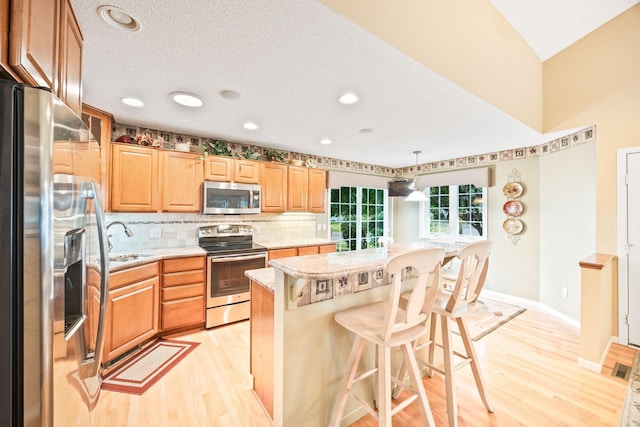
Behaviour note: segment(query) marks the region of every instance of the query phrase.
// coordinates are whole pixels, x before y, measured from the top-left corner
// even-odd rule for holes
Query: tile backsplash
[[[223,223],[248,224],[254,226],[254,241],[280,241],[316,238],[316,214],[307,213],[260,214],[252,215],[212,215],[169,213],[106,213],[106,222],[121,221],[127,224],[133,233],[132,237],[127,237],[122,228],[117,225],[109,229],[114,252],[194,246],[198,244],[197,231],[198,227]]]

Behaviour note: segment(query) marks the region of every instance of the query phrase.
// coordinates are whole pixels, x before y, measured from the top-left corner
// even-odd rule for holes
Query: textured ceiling
[[[414,150],[421,150],[420,163],[543,143],[554,138],[536,132],[415,61],[315,0],[195,0],[191,1],[159,0],[150,1],[114,0],[107,3],[125,9],[142,22],[143,30],[136,33],[115,30],[100,19],[96,10],[102,3],[97,0],[71,0],[84,36],[83,81],[83,102],[112,113],[118,122],[198,136],[217,138],[392,167],[408,166],[415,163]],[[169,93],[178,90],[196,93],[205,99],[204,107],[197,109],[178,106],[169,99]],[[362,98],[358,104],[348,106],[337,104],[336,99],[345,90],[355,91]],[[545,47],[533,48],[542,57],[565,46],[550,46],[520,33],[529,41]],[[138,97],[146,103],[141,109],[124,106],[119,100],[125,96]],[[516,19],[506,0],[491,0],[509,20]],[[551,16],[557,2],[526,2],[522,0],[513,4],[534,3]],[[228,89],[240,92],[241,98],[234,100],[223,99],[218,92]],[[249,131],[242,128],[242,123],[248,120],[258,123],[259,130]],[[335,143],[327,146],[319,144],[321,138],[331,138]],[[613,0],[613,4],[638,2]],[[369,133],[360,133],[365,128],[374,129]],[[610,1],[589,1],[603,5]],[[562,45],[576,40],[562,40]]]

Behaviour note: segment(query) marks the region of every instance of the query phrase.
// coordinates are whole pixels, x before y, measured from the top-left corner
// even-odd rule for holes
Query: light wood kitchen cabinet
[[[307,210],[309,193],[309,181],[308,168],[293,166],[288,166],[288,173],[287,196],[287,212],[306,212]]]
[[[204,162],[204,180],[226,182],[231,182],[233,179],[233,159],[229,157],[211,156],[207,156]]]
[[[325,213],[325,203],[327,191],[327,171],[322,169],[308,169],[308,211],[314,213]]]
[[[336,244],[334,243],[330,243],[332,244],[319,245],[318,248],[318,253],[321,254],[327,253],[336,252]]]
[[[9,9],[9,15],[1,18],[10,32],[8,39],[3,35],[2,40],[2,66],[6,73],[17,80],[35,86],[48,87],[77,114],[81,114],[81,75],[83,38],[69,0],[4,0],[0,5],[4,13]]]
[[[306,246],[292,247],[284,248],[272,249],[268,251],[268,260],[295,256],[299,256],[319,254],[334,252],[336,251],[336,246],[335,242],[330,244],[314,245]]]
[[[290,248],[272,249],[268,251],[268,260],[276,259],[281,258],[296,256],[298,255],[298,252],[296,247],[292,247]]]
[[[285,165],[273,162],[266,162],[261,165],[261,187],[262,195],[261,212],[282,212],[286,211],[287,205],[287,166]]]
[[[233,180],[234,182],[252,184],[260,184],[260,162],[250,160],[242,159],[234,159],[234,175]]]
[[[205,319],[205,275],[206,259],[204,255],[194,257],[166,259],[162,261],[161,323],[161,327],[163,331],[191,326],[204,325]]]
[[[159,277],[159,262],[153,262],[110,274],[110,280],[104,350],[104,357],[105,363],[123,354],[156,335],[158,331]]]
[[[110,181],[111,211],[136,212],[157,212],[159,207],[159,150],[144,147],[124,144],[111,144],[111,176]]]
[[[204,162],[204,180],[223,182],[232,182],[252,184],[260,184],[260,162],[250,160],[216,156],[208,156]]]
[[[162,172],[162,176],[161,180],[162,186],[161,210],[167,212],[201,212],[201,188],[203,180],[203,175],[202,162],[197,155],[173,151],[162,151],[160,169]]]
[[[61,0],[61,18],[59,36],[58,69],[58,86],[56,90],[58,97],[62,100],[80,117],[82,110],[81,75],[82,69],[82,56],[83,38],[77,21],[69,0]]]
[[[10,31],[9,44],[9,58],[10,66],[23,82],[36,86],[44,86],[57,91],[57,64],[61,0],[11,0]]]

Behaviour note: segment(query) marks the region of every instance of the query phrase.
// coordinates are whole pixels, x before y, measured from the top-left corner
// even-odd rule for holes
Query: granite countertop
[[[289,275],[297,278],[314,280],[326,278],[343,276],[364,271],[374,271],[383,268],[386,261],[393,256],[414,249],[434,247],[441,247],[445,249],[445,257],[455,256],[459,246],[455,244],[432,242],[425,242],[405,245],[391,244],[387,247],[367,249],[357,251],[341,252],[274,259],[268,262],[271,266],[280,270]]]
[[[255,243],[265,247],[268,249],[276,249],[296,247],[313,246],[329,244],[335,244],[336,242],[329,239],[313,238],[307,239],[300,239],[281,241],[255,241]]]
[[[273,268],[260,268],[262,269],[246,270],[244,273],[246,277],[255,282],[261,285],[272,292],[274,292],[275,274]]]
[[[129,251],[114,251],[109,253],[110,260],[109,265],[109,272],[115,272],[151,262],[158,261],[167,258],[186,257],[203,255],[207,254],[201,247],[197,246],[184,247],[156,249]],[[137,255],[136,259],[126,259],[122,261],[114,261],[113,258],[118,257],[125,257],[131,255]]]

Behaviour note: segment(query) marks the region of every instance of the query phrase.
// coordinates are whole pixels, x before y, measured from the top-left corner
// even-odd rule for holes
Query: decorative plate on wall
[[[519,201],[515,200],[511,200],[504,203],[503,207],[503,211],[506,215],[513,216],[518,216],[522,214],[523,210],[523,204]]]
[[[511,235],[515,235],[520,233],[523,231],[524,225],[522,221],[518,219],[514,218],[509,218],[503,222],[503,228],[507,233]]]
[[[520,197],[523,193],[524,189],[522,185],[518,182],[508,182],[508,183],[504,185],[503,190],[504,195],[509,198],[512,199]]]

